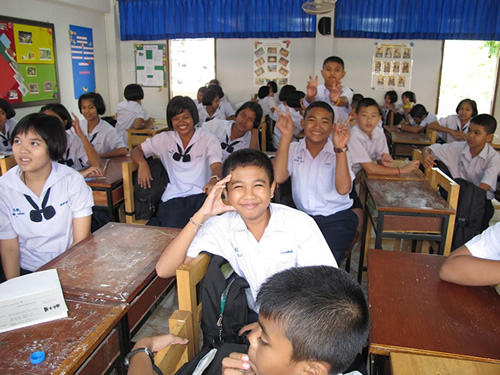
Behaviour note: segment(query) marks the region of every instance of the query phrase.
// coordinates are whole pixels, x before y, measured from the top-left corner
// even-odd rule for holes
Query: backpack
[[[146,159],[151,172],[151,175],[153,179],[151,183],[151,188],[144,189],[137,183],[134,184],[134,198],[135,216],[136,220],[148,220],[156,214],[162,196],[169,181],[167,173],[162,164],[160,159],[155,159],[151,157]],[[132,180],[137,182],[137,170],[132,175]]]

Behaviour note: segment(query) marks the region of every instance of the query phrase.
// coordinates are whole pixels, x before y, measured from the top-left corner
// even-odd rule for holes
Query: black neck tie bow
[[[194,144],[193,144],[186,149],[184,153],[183,154],[182,149],[177,143],[177,148],[178,152],[175,152],[172,156],[175,161],[180,161],[182,157],[182,162],[190,162],[191,160],[191,156],[189,155],[189,151],[190,151]]]
[[[36,203],[35,203],[31,197],[25,194],[24,195],[28,201],[34,209],[30,211],[30,217],[31,221],[36,222],[42,222],[42,215],[47,221],[54,217],[56,212],[53,206],[46,206],[49,198],[51,188],[49,188],[46,193],[43,199],[42,204],[41,210]]]

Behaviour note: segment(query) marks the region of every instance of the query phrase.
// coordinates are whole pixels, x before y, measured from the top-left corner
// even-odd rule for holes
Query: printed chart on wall
[[[254,41],[253,48],[253,60],[254,86],[261,86],[265,85],[270,81],[274,81],[281,86],[288,84],[290,77],[291,68],[290,59],[290,40],[266,40],[264,41]]]
[[[166,45],[160,44],[134,44],[134,48],[136,71],[136,83],[145,87],[166,87]]]
[[[373,60],[372,75],[372,80],[371,85],[372,89],[391,90],[398,90],[405,91],[410,89],[411,85],[413,58],[412,60],[414,42],[407,44],[381,44],[375,43]]]
[[[73,73],[74,91],[75,99],[77,99],[83,94],[87,92],[95,92],[96,88],[94,53],[94,47],[92,29],[73,25],[69,25],[70,40],[71,46],[71,54]]]
[[[0,97],[8,101],[15,107],[23,107],[60,102],[58,84],[55,50],[54,28],[53,24],[0,16]]]

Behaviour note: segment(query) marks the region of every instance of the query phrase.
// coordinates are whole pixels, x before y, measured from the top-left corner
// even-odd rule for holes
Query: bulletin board
[[[290,58],[290,40],[267,39],[265,40],[255,40],[253,44],[253,68],[254,78],[253,83],[256,87],[266,85],[268,82],[273,81],[282,86],[289,83],[291,69]]]
[[[375,43],[372,70],[372,80],[371,85],[372,89],[389,90],[397,90],[406,91],[410,89],[411,85],[413,58],[413,42],[409,44],[383,44]]]
[[[135,67],[136,73],[136,83],[145,87],[166,87],[167,69],[166,71],[167,63],[167,48],[165,44],[134,44]]]
[[[13,107],[23,107],[41,105],[60,102],[56,58],[54,25],[49,23],[0,16],[0,97],[11,103]]]

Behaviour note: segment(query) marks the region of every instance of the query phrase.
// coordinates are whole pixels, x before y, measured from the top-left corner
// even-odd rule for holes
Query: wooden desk
[[[409,374],[418,375],[452,375],[457,374],[480,375],[496,375],[500,374],[500,364],[495,364],[447,358],[431,356],[418,355],[403,353],[391,352],[390,357],[391,363],[392,375],[405,375]]]
[[[14,330],[0,334],[0,373],[5,374],[73,374],[78,370],[80,374],[99,374],[115,367],[121,372],[124,355],[126,354],[126,348],[120,346],[123,340],[123,329],[119,324],[128,309],[128,304],[98,304],[79,301],[65,300],[69,310],[66,318]],[[45,352],[46,360],[39,364],[31,364],[30,357],[32,353],[41,350]]]
[[[367,179],[365,183],[366,187],[364,207],[364,216],[358,275],[358,280],[361,281],[364,268],[363,263],[365,252],[369,246],[370,236],[372,225],[376,233],[375,248],[382,249],[382,238],[388,238],[436,241],[440,243],[438,253],[443,255],[447,234],[448,224],[450,215],[455,213],[452,207],[424,180],[415,180],[411,181],[397,180]]]
[[[100,300],[118,303],[128,302],[131,306],[127,315],[129,331],[133,334],[139,328],[167,292],[174,285],[175,278],[164,279],[158,277],[155,271],[155,266],[164,249],[181,230],[177,229],[117,223],[109,223],[85,239],[45,265],[41,269],[57,268],[64,294],[74,299],[83,299]]]
[[[128,146],[129,152],[136,146],[142,143],[148,138],[150,138],[159,133],[168,130],[168,126],[165,120],[156,120],[154,124],[145,128],[141,129],[137,129],[131,128],[127,129],[128,141]]]
[[[423,254],[377,250],[370,249],[368,256],[368,297],[370,309],[371,323],[369,352],[371,356],[378,355],[387,356],[393,352],[401,352],[487,362],[500,364],[500,298],[493,287],[466,287],[439,280],[439,269],[446,257]]]
[[[392,152],[391,153],[393,157],[398,156],[406,156],[411,157],[414,148],[422,149],[426,146],[428,146],[432,144],[431,138],[423,132],[419,133],[414,133],[398,131],[396,127],[384,126],[386,134]]]

